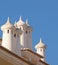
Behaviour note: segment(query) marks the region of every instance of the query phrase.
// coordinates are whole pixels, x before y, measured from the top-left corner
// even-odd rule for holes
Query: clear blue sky
[[[9,15],[12,24],[14,24],[15,21],[18,21],[20,16],[22,16],[22,17],[24,21],[28,18],[30,24],[33,28],[33,36],[32,34],[33,40],[33,47],[39,42],[40,36],[42,38],[44,42],[47,46],[46,54],[46,58],[47,62],[51,64],[52,65],[58,65],[58,0],[0,0],[0,26],[5,23]],[[2,37],[2,33],[0,30],[0,37]]]

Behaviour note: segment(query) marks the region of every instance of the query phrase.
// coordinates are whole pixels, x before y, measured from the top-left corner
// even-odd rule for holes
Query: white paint
[[[31,35],[32,29],[31,31],[32,28],[22,21],[22,20],[21,16],[20,19],[17,23],[17,27],[22,30],[22,34],[20,36],[20,40],[21,48],[28,48],[32,50],[32,33]],[[29,30],[28,28],[29,26]],[[27,30],[27,34],[26,32]],[[30,30],[30,34],[29,32]]]
[[[44,58],[41,59],[45,61],[45,52],[46,46],[42,41],[40,38],[40,42],[35,46],[36,52],[44,57]]]
[[[1,27],[2,32],[3,30],[2,42],[2,46],[15,53],[18,55],[20,55],[20,49],[23,48],[28,48],[32,50],[32,28],[33,27],[29,26],[28,22],[26,23],[23,22],[21,16],[20,19],[17,23],[16,22],[14,26],[10,23],[10,19],[8,18],[7,22],[2,26]],[[15,38],[14,36],[15,34]],[[27,32],[26,33],[26,31],[27,31]]]
[[[10,22],[9,17],[6,23],[7,24],[4,24],[1,28],[2,32],[3,30],[2,42],[2,46],[15,53],[18,55],[20,55],[20,36],[21,32],[20,29],[15,28]],[[15,34],[15,38],[14,36]],[[8,32],[8,30],[9,30],[9,31]]]

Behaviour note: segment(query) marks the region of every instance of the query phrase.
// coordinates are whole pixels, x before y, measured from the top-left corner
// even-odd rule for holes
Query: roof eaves
[[[4,50],[5,51],[15,57],[22,60],[23,61],[27,63],[28,64],[33,65],[35,65],[25,60],[21,57],[17,55],[12,52],[1,46],[0,45],[0,49]]]
[[[27,48],[23,49],[20,50],[22,51],[28,51],[40,57],[41,58],[45,58],[39,54],[38,54],[31,50]]]
[[[50,65],[44,61],[40,60],[39,59],[40,62],[45,64],[46,65]]]

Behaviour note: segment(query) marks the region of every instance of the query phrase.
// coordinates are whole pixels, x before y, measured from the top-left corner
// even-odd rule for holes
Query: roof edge
[[[39,54],[36,53],[28,48],[22,48],[21,51],[28,51],[40,57],[41,58],[45,58]]]
[[[39,59],[40,62],[45,64],[46,65],[50,65],[44,61],[40,60]]]
[[[1,46],[0,45],[0,49],[4,50],[5,51],[15,57],[22,60],[24,62],[28,64],[33,65],[33,64],[25,60],[21,57],[17,55],[12,52]]]

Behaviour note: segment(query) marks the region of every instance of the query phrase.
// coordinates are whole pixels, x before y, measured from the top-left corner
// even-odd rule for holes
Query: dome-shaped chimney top
[[[20,24],[20,26],[25,24],[23,21],[21,15],[20,18],[18,22],[17,23],[18,27]]]
[[[10,22],[9,16],[7,20],[7,22],[1,27],[2,31],[4,29],[12,28],[13,26]]]
[[[46,45],[43,43],[41,38],[40,37],[40,42],[35,46],[36,50],[38,48],[42,48],[40,47],[45,48],[46,48]]]

